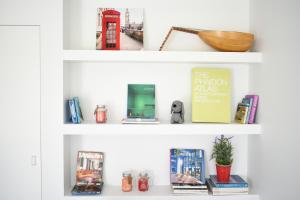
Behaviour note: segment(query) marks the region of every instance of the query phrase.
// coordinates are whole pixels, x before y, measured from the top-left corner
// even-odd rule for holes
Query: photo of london
[[[98,8],[97,11],[96,37],[96,50],[140,50],[143,48],[143,9],[131,8]]]

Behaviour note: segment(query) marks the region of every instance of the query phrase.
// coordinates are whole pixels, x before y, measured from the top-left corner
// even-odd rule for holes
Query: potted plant
[[[231,165],[233,161],[233,147],[230,141],[232,137],[228,137],[228,138],[223,135],[222,134],[220,138],[216,137],[214,143],[213,150],[211,155],[211,159],[215,159],[216,163],[217,178],[218,182],[225,183],[229,182],[231,167]]]

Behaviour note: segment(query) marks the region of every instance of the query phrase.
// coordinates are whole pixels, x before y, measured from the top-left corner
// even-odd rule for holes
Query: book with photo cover
[[[249,121],[248,123],[251,124],[255,123],[256,114],[258,106],[259,96],[257,95],[246,95],[245,98],[249,98],[252,99],[252,104],[250,112]]]
[[[242,99],[242,103],[243,103],[249,106],[248,112],[247,113],[246,124],[250,123],[249,122],[251,111],[252,106],[253,102],[253,99],[251,98],[244,98]]]
[[[73,97],[73,99],[75,106],[77,121],[77,123],[81,123],[82,120],[83,122],[83,117],[79,102],[79,98],[77,97]]]
[[[177,185],[177,186],[182,184],[187,185],[204,185],[205,183],[205,167],[204,150],[200,149],[171,149],[170,152],[170,181],[172,185]]]
[[[247,122],[247,118],[249,110],[249,104],[241,103],[239,103],[237,107],[235,118],[235,121],[242,124],[246,124]]]
[[[78,123],[77,115],[76,112],[75,103],[74,99],[70,99],[69,101],[68,99],[69,110],[70,116],[72,123],[76,124],[77,123]]]
[[[101,193],[103,184],[103,170],[104,154],[101,152],[78,151],[77,161],[76,180],[76,184],[73,189],[71,193],[73,194],[71,195],[96,195]]]
[[[67,104],[68,110],[67,108],[66,115],[67,121],[71,121],[72,123],[77,124],[81,123],[83,121],[83,117],[79,102],[79,98],[78,97],[74,97],[70,99],[66,101],[68,101],[68,106]]]
[[[153,84],[128,84],[127,103],[127,118],[123,119],[122,122],[124,124],[158,124],[159,122],[157,118],[155,118],[155,112],[156,114],[155,105],[155,85]]]

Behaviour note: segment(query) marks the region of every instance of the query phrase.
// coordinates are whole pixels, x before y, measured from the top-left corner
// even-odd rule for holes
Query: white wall
[[[42,118],[41,122],[42,132],[41,144],[42,148],[42,200],[58,200],[62,199],[63,193],[63,180],[62,167],[63,169],[62,161],[62,157],[60,149],[62,145],[63,139],[59,130],[60,124],[62,121],[62,116],[59,114],[62,109],[62,102],[59,95],[62,94],[61,84],[62,79],[60,71],[62,67],[62,21],[62,0],[41,0],[41,7],[42,11],[40,16],[41,22],[41,64],[42,68],[41,75],[41,96],[42,106],[41,108]]]
[[[249,0],[228,0],[224,1],[220,0],[172,0],[130,0],[122,1],[112,0],[108,1],[76,0],[64,0],[64,49],[87,49],[91,50],[95,49],[96,41],[96,14],[97,8],[144,8],[144,48],[147,50],[158,50],[160,46],[171,26],[178,26],[203,29],[222,30],[227,30],[248,31],[249,27]],[[173,32],[165,46],[166,49],[179,50],[211,50],[195,35],[179,32]]]
[[[261,100],[259,110],[259,120],[263,126],[263,135],[258,137],[252,136],[249,142],[250,149],[249,150],[250,157],[248,170],[255,190],[261,195],[261,200],[278,200],[285,199],[290,200],[295,199],[299,199],[300,195],[299,184],[300,174],[298,173],[300,166],[299,157],[300,147],[299,143],[300,139],[299,132],[299,114],[300,110],[298,103],[300,99],[299,90],[300,81],[299,76],[300,72],[299,63],[300,25],[299,27],[300,12],[299,14],[300,1],[296,0],[277,1],[265,0],[253,0],[250,7],[251,25],[251,30],[255,33],[256,39],[255,50],[262,51],[264,61],[261,67],[253,68],[252,73],[251,90],[260,94]]]
[[[41,21],[40,15],[39,15],[41,10],[40,8],[40,4],[41,0],[25,0],[27,1],[21,0],[1,0],[0,3],[0,25],[40,25]]]

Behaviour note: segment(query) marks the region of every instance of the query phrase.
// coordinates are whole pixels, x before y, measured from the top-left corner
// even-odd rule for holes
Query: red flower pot
[[[220,165],[216,164],[217,176],[217,181],[221,183],[227,183],[229,182],[231,167],[231,165]]]

